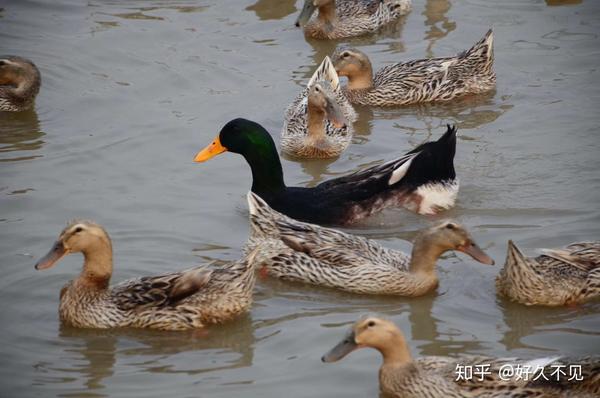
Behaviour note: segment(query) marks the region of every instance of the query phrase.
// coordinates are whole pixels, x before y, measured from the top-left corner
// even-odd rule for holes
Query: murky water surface
[[[246,192],[250,185],[250,171],[240,156],[224,155],[205,164],[194,164],[191,159],[231,118],[242,116],[259,121],[278,138],[283,113],[324,55],[330,54],[337,44],[307,41],[293,25],[301,1],[277,0],[120,1],[0,1],[0,53],[23,55],[35,61],[43,73],[43,87],[32,112],[0,115],[0,307],[2,396],[230,397],[235,396],[376,396],[378,356],[372,351],[357,352],[338,364],[322,364],[318,358],[343,334],[348,323],[367,311],[388,314],[407,334],[413,355],[476,353],[494,355],[542,356],[551,353],[600,353],[600,303],[592,303],[576,309],[525,308],[496,298],[493,281],[499,267],[485,267],[462,255],[448,255],[439,262],[440,285],[436,293],[415,300],[358,296],[271,280],[258,282],[255,306],[246,317],[204,333],[167,333],[144,331],[84,331],[61,327],[57,318],[58,293],[63,284],[78,273],[82,258],[73,255],[48,272],[35,272],[34,260],[46,252],[66,221],[74,217],[91,218],[106,226],[115,241],[115,280],[179,269],[210,259],[237,259],[247,235]],[[600,3],[593,1],[483,1],[414,0],[414,9],[405,20],[377,35],[345,42],[367,51],[376,67],[401,60],[454,54],[474,44],[490,26],[494,28],[498,85],[496,93],[446,104],[381,110],[361,109],[355,142],[338,161],[283,161],[288,184],[310,185],[376,161],[390,159],[443,132],[446,123],[457,123],[460,133],[456,163],[462,186],[457,207],[445,215],[462,220],[497,263],[503,263],[508,238],[517,241],[526,251],[600,237],[599,187]],[[394,248],[409,249],[409,240],[431,220],[396,209],[357,227],[359,232]]]

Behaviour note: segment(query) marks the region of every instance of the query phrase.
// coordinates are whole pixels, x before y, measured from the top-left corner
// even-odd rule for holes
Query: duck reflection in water
[[[427,57],[434,57],[433,48],[435,44],[438,40],[443,38],[456,29],[456,22],[450,20],[445,14],[451,9],[451,4],[449,0],[428,0],[425,5],[425,9],[422,14],[425,16],[425,26],[428,26],[429,28],[425,35],[425,39],[429,41],[427,48]]]
[[[254,11],[260,20],[264,20],[281,19],[297,11],[295,4],[296,0],[259,0],[251,6],[246,7],[246,10],[250,11]]]
[[[524,306],[504,298],[498,297],[498,304],[502,311],[506,328],[500,341],[508,350],[523,350],[524,354],[534,351],[550,351],[555,350],[554,334],[569,332],[575,341],[582,337],[599,339],[600,332],[598,328],[597,315],[600,311],[600,302],[591,302],[577,308],[561,307]],[[573,321],[573,327],[567,326]],[[586,324],[589,326],[586,331]]]
[[[36,112],[33,108],[20,112],[0,112],[0,162],[28,160],[42,156],[33,152],[42,148],[45,142],[42,138],[46,135],[40,128],[40,123]]]
[[[168,374],[181,373],[189,375],[210,373],[215,371],[251,367],[253,362],[256,340],[254,336],[256,328],[249,315],[244,315],[229,323],[205,329],[176,332],[155,331],[144,329],[82,329],[61,325],[58,337],[60,346],[65,350],[56,363],[37,364],[33,366],[43,374],[37,378],[36,383],[67,384],[78,382],[84,386],[81,392],[102,394],[107,385],[106,379],[120,372],[119,363],[126,363],[128,368],[135,366],[139,368],[136,373],[151,373]],[[179,355],[194,355],[191,360],[182,361]],[[183,368],[184,364],[194,364],[191,368]]]

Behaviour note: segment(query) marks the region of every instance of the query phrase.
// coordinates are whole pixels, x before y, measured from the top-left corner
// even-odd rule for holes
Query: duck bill
[[[199,152],[194,158],[194,162],[204,162],[223,152],[228,151],[220,142],[219,136],[212,142],[212,143]]]
[[[484,264],[489,265],[494,265],[495,263],[493,259],[488,255],[475,243],[471,241],[471,243],[459,248],[458,250],[463,252],[467,254],[477,261]]]
[[[331,362],[335,362],[343,358],[353,351],[359,348],[355,341],[355,335],[353,331],[350,331],[345,337],[345,338],[329,351],[322,356],[322,361],[327,363]]]
[[[342,128],[346,126],[347,122],[345,117],[341,109],[341,108],[333,98],[327,98],[327,103],[326,107],[327,117],[329,121],[333,124],[335,128]]]
[[[64,246],[62,241],[56,241],[48,253],[35,264],[35,269],[39,270],[48,269],[54,265],[68,253]]]
[[[304,4],[303,8],[298,18],[295,23],[296,28],[297,27],[304,27],[309,20],[312,15],[315,11],[316,10],[316,6],[314,5],[312,0],[306,0]]]

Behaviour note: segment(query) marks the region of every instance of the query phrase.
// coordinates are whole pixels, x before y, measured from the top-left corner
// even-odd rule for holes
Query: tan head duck
[[[574,243],[563,249],[544,250],[542,255],[535,257],[526,257],[513,242],[509,240],[505,265],[497,277],[496,282],[497,289],[500,294],[520,303],[528,305],[537,305],[556,306],[580,304],[587,301],[600,298],[600,241]]]
[[[356,49],[343,49],[336,52],[333,57],[333,62],[338,75],[348,77],[348,85],[342,89],[352,104],[383,106],[392,106],[434,101],[445,101],[469,94],[479,94],[495,88],[496,78],[493,68],[493,34],[490,29],[485,36],[470,49],[454,57],[423,59],[389,65],[382,68],[374,74],[370,60],[366,54]]]
[[[385,248],[375,241],[336,230],[297,221],[273,210],[257,195],[249,192],[248,197],[252,233],[247,246],[249,250],[259,249],[255,259],[262,267],[262,272],[277,278],[339,289],[355,293],[412,296],[420,296],[434,289],[438,284],[436,265],[438,258],[448,250],[462,251],[481,263],[492,265],[494,261],[481,250],[464,227],[455,221],[443,221],[422,231],[416,239],[410,256],[400,251]]]
[[[306,36],[318,39],[337,39],[362,35],[374,32],[386,25],[390,24],[409,12],[412,4],[411,0],[362,0],[346,1],[324,0],[305,0],[300,14],[296,22],[296,27],[303,27]],[[317,11],[316,17],[310,17]]]
[[[252,261],[245,259],[216,268],[203,266],[183,271],[134,279],[109,287],[113,266],[111,239],[103,228],[94,222],[77,220],[70,223],[61,233],[52,248],[34,267],[39,270],[50,268],[66,255],[74,253],[82,253],[84,257],[83,268],[79,276],[65,285],[61,291],[59,313],[61,321],[71,326],[85,328],[104,328],[131,327],[170,330],[180,330],[204,327],[209,324],[226,321],[248,310],[252,301],[252,292],[255,280],[254,271],[251,267]]]
[[[558,356],[531,360],[524,360],[516,358],[497,358],[477,356],[462,356],[458,358],[442,357],[427,357],[413,359],[403,333],[394,323],[389,320],[374,316],[367,316],[358,320],[340,342],[322,357],[322,362],[336,362],[355,350],[362,348],[374,348],[382,354],[383,362],[379,370],[379,382],[381,391],[392,397],[412,398],[479,397],[515,398],[538,397],[552,398],[557,397],[590,397],[600,389],[598,385],[600,357],[567,358]],[[540,366],[549,374],[553,365],[564,367],[578,363],[582,363],[582,370],[588,379],[584,382],[567,381],[565,376],[561,383],[551,379],[534,383],[521,377],[499,377],[499,370],[505,366],[535,367]],[[476,376],[469,379],[457,377],[457,366],[474,367],[486,364],[489,372],[484,379]]]
[[[296,157],[309,158],[327,158],[339,156],[350,144],[353,134],[352,122],[356,120],[357,116],[351,105],[342,93],[337,75],[329,58],[327,56],[311,78],[307,86],[287,109],[281,136],[281,147],[283,152]]]
[[[31,107],[35,98],[39,91],[41,83],[41,77],[38,68],[30,61],[24,58],[13,56],[0,56],[0,111],[22,111]]]

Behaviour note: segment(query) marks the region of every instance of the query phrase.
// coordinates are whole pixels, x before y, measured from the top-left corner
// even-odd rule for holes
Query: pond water
[[[380,359],[374,351],[359,351],[337,364],[321,364],[320,358],[361,314],[373,312],[387,315],[403,328],[414,356],[474,354],[535,357],[556,353],[573,354],[600,353],[600,303],[561,309],[528,308],[497,298],[493,281],[504,259],[507,239],[513,239],[530,255],[539,247],[559,247],[574,241],[600,238],[599,114],[600,92],[600,3],[596,1],[522,0],[414,0],[414,10],[398,24],[375,35],[339,42],[361,48],[370,55],[375,68],[398,61],[455,54],[473,45],[490,27],[494,28],[497,84],[495,93],[444,104],[388,109],[360,108],[354,143],[337,161],[282,161],[288,184],[306,186],[396,156],[443,133],[448,122],[459,126],[456,168],[462,184],[456,208],[438,217],[420,217],[402,210],[391,210],[353,228],[354,232],[380,240],[385,246],[407,250],[417,231],[439,217],[454,217],[466,224],[480,245],[498,262],[494,268],[481,265],[461,254],[447,254],[439,263],[440,286],[435,293],[416,299],[358,296],[320,288],[261,279],[256,287],[256,303],[249,314],[229,324],[194,333],[77,330],[60,326],[57,314],[60,287],[79,272],[82,258],[71,255],[50,271],[36,272],[32,264],[47,251],[67,221],[77,216],[101,222],[112,236],[115,253],[114,281],[189,267],[213,259],[239,259],[248,231],[245,195],[251,184],[250,171],[241,157],[227,153],[203,165],[191,162],[197,151],[209,143],[227,121],[240,116],[261,122],[278,140],[284,111],[324,56],[331,53],[337,44],[308,41],[294,25],[301,0],[49,1],[11,0],[0,2],[0,53],[21,55],[34,60],[43,74],[43,85],[34,110],[16,114],[0,114],[0,315],[2,396],[119,397],[373,396],[378,394],[377,369]]]

